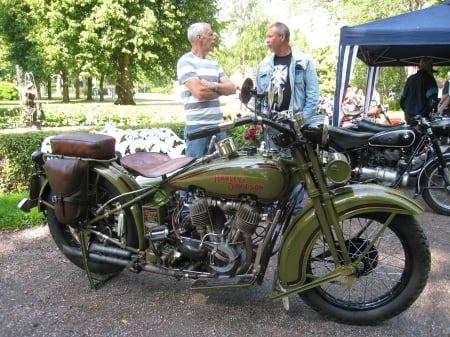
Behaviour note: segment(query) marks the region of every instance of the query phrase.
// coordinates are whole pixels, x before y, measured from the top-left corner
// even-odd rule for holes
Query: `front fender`
[[[284,288],[299,287],[305,283],[308,259],[314,244],[318,236],[321,232],[320,225],[318,221],[313,207],[310,204],[292,223],[286,231],[279,254],[278,261],[278,275],[280,283]],[[383,212],[383,213],[408,214],[415,215],[423,212],[422,206],[397,190],[377,185],[351,185],[339,188],[334,191],[332,199],[339,219],[339,221],[359,214]]]

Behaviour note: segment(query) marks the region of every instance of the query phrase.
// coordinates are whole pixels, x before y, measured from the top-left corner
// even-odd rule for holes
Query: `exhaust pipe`
[[[88,261],[112,264],[126,267],[131,265],[131,253],[121,248],[111,247],[104,246],[100,244],[92,243],[89,248],[88,253]],[[153,273],[169,276],[174,276],[180,278],[186,277],[187,278],[196,279],[207,278],[207,279],[216,277],[216,275],[210,273],[179,269],[171,269],[158,266],[149,263],[145,263],[142,267],[142,270]],[[80,249],[71,246],[63,245],[62,248],[63,253],[67,255],[76,256],[82,258],[82,253]],[[106,254],[111,254],[109,255],[100,255],[97,253]]]
[[[96,243],[92,243],[89,247],[88,252],[88,256],[89,260],[96,262],[100,262],[122,266],[127,266],[131,261],[131,252],[119,248],[113,247],[104,246]],[[78,257],[82,258],[82,253],[81,249],[80,249],[65,245],[63,245],[62,250],[64,254]]]

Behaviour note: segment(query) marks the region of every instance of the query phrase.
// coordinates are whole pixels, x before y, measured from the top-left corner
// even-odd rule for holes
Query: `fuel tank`
[[[234,199],[236,199],[243,195],[252,195],[263,201],[273,201],[279,198],[288,181],[287,176],[281,168],[277,160],[258,155],[239,155],[235,157],[224,157],[216,159],[209,163],[205,164],[200,164],[187,171],[177,175],[168,180],[169,185],[176,189],[185,190],[193,187],[197,187],[205,190],[206,195]]]
[[[389,147],[393,148],[398,147],[400,148],[409,147],[413,145],[416,139],[416,136],[413,130],[407,129],[403,129],[399,130],[395,130],[382,132],[376,134],[369,138],[368,143],[370,146],[383,147]]]

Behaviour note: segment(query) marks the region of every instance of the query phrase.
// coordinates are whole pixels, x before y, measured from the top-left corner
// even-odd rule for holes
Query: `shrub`
[[[28,132],[24,133],[0,134],[0,191],[4,192],[11,191],[24,191],[28,189],[28,185],[29,179],[34,172],[34,167],[31,159],[31,153],[40,149],[43,139],[54,132]]]
[[[389,105],[389,111],[397,111],[401,110],[400,105],[398,100],[388,99],[387,101],[386,99],[384,103]]]
[[[14,86],[12,83],[2,81],[1,83],[0,81],[0,100],[14,100],[18,98],[18,91]]]

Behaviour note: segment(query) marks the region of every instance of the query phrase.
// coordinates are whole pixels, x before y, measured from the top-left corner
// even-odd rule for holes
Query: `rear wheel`
[[[397,216],[379,238],[374,237],[378,233],[388,215],[376,213],[359,215],[342,221],[341,225],[350,259],[354,262],[369,244],[374,244],[356,268],[354,281],[348,284],[334,282],[326,283],[307,291],[300,293],[300,297],[310,306],[328,318],[349,324],[365,325],[377,323],[395,316],[407,309],[419,296],[426,284],[431,262],[430,253],[425,235],[413,216]],[[329,253],[329,247],[323,237],[319,236],[314,245],[309,260],[309,272],[314,277],[324,276],[335,269],[334,263]]]
[[[80,268],[84,269],[83,260],[81,256],[81,247],[78,232],[72,227],[57,220],[53,209],[47,208],[47,218],[50,232],[56,244],[63,253],[69,260]],[[111,215],[107,218],[96,224],[96,230],[108,236],[116,239],[129,246],[137,247],[137,234],[131,214],[125,211],[123,225],[120,225],[117,215]],[[110,183],[103,179],[98,182],[97,187],[97,193],[91,193],[89,211],[89,216],[93,217],[97,209],[104,203],[111,198],[120,194],[118,190]],[[111,274],[120,272],[125,267],[112,264],[90,261],[88,259],[88,265],[91,272],[98,274]],[[96,242],[105,245],[111,245],[96,236],[92,235],[90,243]],[[52,192],[50,192],[49,200],[51,200]]]
[[[425,173],[424,183],[422,196],[425,202],[436,212],[443,215],[450,215],[450,188],[445,182],[444,178],[441,173],[439,168],[439,164],[436,162],[430,167],[429,167]],[[450,170],[450,157],[446,157],[446,164],[448,169]]]

